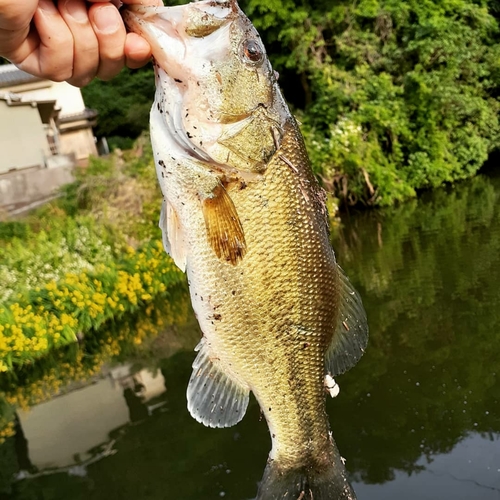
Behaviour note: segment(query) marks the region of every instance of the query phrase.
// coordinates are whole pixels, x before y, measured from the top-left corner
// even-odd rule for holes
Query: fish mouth
[[[185,46],[176,28],[176,22],[182,21],[184,8],[182,6],[174,7],[163,7],[131,5],[126,7],[121,10],[122,17],[129,31],[134,32],[140,35],[148,42],[151,47],[153,56],[160,66],[165,69],[172,66],[172,62],[183,58],[185,54]],[[170,47],[168,51],[164,50],[166,46]],[[168,45],[164,42],[168,39]],[[164,40],[163,44],[159,40]]]
[[[151,47],[153,56],[159,65],[171,76],[175,78],[174,71],[176,61],[182,60],[186,54],[186,46],[184,40],[186,36],[205,37],[229,22],[238,8],[235,0],[207,0],[179,6],[167,7],[130,5],[125,7],[121,10],[123,19],[129,31],[137,33],[147,40]]]
[[[194,38],[203,38],[210,47],[210,52],[217,52],[218,44],[207,40],[223,36],[228,31],[229,25],[239,9],[235,0],[225,1],[207,0],[190,4],[168,7],[130,5],[122,9],[122,16],[128,29],[142,36],[151,46],[155,67],[157,93],[155,105],[163,106],[170,111],[163,113],[163,120],[170,136],[187,156],[215,165],[218,163],[202,149],[190,140],[190,135],[186,130],[183,123],[183,116],[186,112],[183,108],[183,97],[188,88],[189,70],[185,62],[188,50],[187,41]],[[241,117],[220,116],[221,123],[235,121]],[[220,50],[224,50],[224,44],[220,44]]]

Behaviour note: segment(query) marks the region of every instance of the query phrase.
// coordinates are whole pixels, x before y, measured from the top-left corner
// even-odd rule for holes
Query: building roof
[[[23,100],[21,95],[10,92],[0,92],[0,101],[5,101],[8,107],[25,106],[37,107],[42,121],[44,124],[48,124],[51,118],[57,119],[60,109],[56,107],[56,100]]]
[[[31,82],[41,81],[42,79],[29,74],[19,69],[13,64],[6,64],[4,65],[0,65],[0,88],[2,88],[16,85]]]
[[[96,110],[89,108],[85,108],[82,112],[61,116],[59,118],[59,123],[69,123],[84,120],[92,121],[97,117],[98,113]]]

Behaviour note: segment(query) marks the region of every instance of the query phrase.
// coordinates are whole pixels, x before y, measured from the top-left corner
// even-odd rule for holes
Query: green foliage
[[[86,87],[81,89],[87,106],[97,109],[99,113],[97,125],[95,132],[97,136],[119,136],[114,140],[110,140],[110,146],[125,147],[130,147],[130,143],[123,138],[134,139],[143,131],[149,128],[149,113],[155,92],[153,71],[150,65],[144,68],[139,70],[124,69],[119,75],[109,82],[94,80]]]
[[[8,240],[12,238],[18,237],[23,238],[27,238],[30,230],[29,225],[22,222],[16,221],[4,221],[0,226],[0,240]]]
[[[285,94],[299,115],[314,170],[333,194],[349,204],[386,205],[415,196],[417,191],[473,176],[484,163],[492,150],[499,147],[500,75],[500,9],[496,0],[370,0],[329,2],[325,0],[242,0],[241,5],[262,35],[274,66],[280,73]],[[154,82],[152,68],[136,71],[125,70],[111,82],[93,81],[83,92],[88,105],[99,110],[97,136],[108,136],[111,147],[124,148],[148,126],[149,109],[154,95]],[[170,0],[166,4],[177,5],[186,1]]]
[[[161,239],[158,223],[161,204],[161,194],[158,186],[150,141],[148,135],[143,135],[136,141],[134,150],[123,152],[117,152],[109,158],[92,158],[88,167],[77,170],[75,182],[64,187],[64,195],[57,205],[72,217],[79,213],[89,213],[117,237],[131,242],[147,240],[151,238]]]
[[[291,101],[300,103],[302,94],[307,107],[299,115],[314,168],[329,188],[352,204],[359,202],[386,205],[414,195],[417,190],[473,176],[499,142],[500,49],[498,24],[484,3],[467,0],[370,0],[329,2],[323,1],[299,2],[288,1],[248,0],[242,5],[263,35],[276,69],[284,73],[283,87]]]
[[[50,281],[59,279],[68,273],[78,274],[93,269],[98,264],[106,263],[114,258],[113,243],[103,227],[97,227],[92,218],[86,217],[69,218],[60,216],[52,218],[52,227],[48,230],[43,229],[31,235],[29,239],[25,238],[14,238],[0,248],[0,303],[5,302],[18,293],[25,293]]]

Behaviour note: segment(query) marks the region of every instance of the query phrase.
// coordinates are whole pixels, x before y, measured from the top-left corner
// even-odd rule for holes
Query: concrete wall
[[[74,159],[69,157],[59,157],[50,157],[53,159],[58,158],[58,162],[51,161],[51,168],[34,168],[10,172],[0,176],[0,207],[9,211],[39,201],[43,200],[55,194],[59,188],[63,185],[74,181],[73,171]]]
[[[77,160],[83,160],[88,158],[90,154],[97,156],[97,150],[93,133],[91,128],[81,128],[83,129],[68,131],[64,131],[60,136],[60,146],[62,154],[74,154]]]
[[[80,89],[71,85],[66,82],[62,82],[40,81],[42,82],[31,82],[10,87],[2,90],[13,92],[22,96],[23,100],[35,100],[39,101],[50,100],[56,100],[56,106],[60,108],[60,118],[68,116],[77,115],[86,109],[82,94]],[[97,156],[97,150],[92,129],[85,121],[70,124],[72,129],[78,126],[81,128],[77,130],[64,130],[65,126],[61,127],[60,144],[62,154],[69,154],[74,153],[77,159],[81,165],[86,165],[89,155]]]
[[[42,122],[37,107],[32,107],[30,104],[10,106],[4,101],[0,99],[0,174],[7,172],[12,169],[20,169],[37,166],[44,165],[45,157],[49,155],[50,150],[43,123]]]

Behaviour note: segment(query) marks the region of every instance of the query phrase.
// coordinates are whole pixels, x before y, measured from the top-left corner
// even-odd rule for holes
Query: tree
[[[127,141],[117,141],[116,136],[129,139],[128,143],[139,136],[141,132],[148,129],[149,123],[149,113],[154,97],[155,87],[153,69],[150,65],[140,70],[133,70],[125,69],[116,77],[110,81],[93,80],[90,85],[81,89],[87,106],[97,109],[99,113],[97,125],[95,132],[98,137],[106,136],[119,145],[123,144],[127,145]]]
[[[386,205],[414,195],[420,189],[473,176],[498,144],[499,132],[500,47],[498,24],[484,1],[458,0],[362,0],[355,2],[344,0],[332,3],[323,0],[293,1],[246,0],[245,9],[263,35],[274,64],[285,76],[284,88],[291,101],[306,104],[298,112],[314,168],[332,191],[352,204],[358,203]]]

